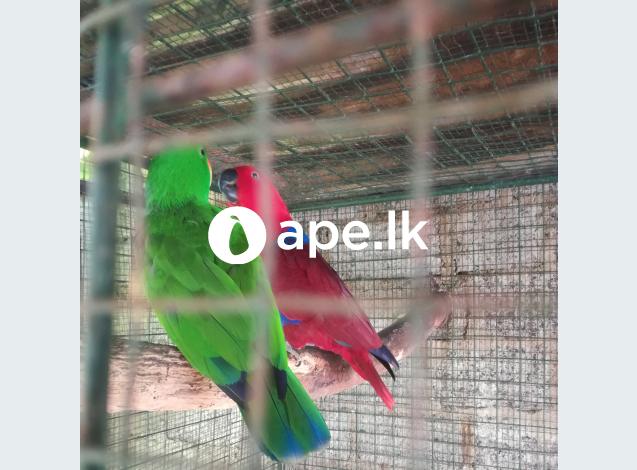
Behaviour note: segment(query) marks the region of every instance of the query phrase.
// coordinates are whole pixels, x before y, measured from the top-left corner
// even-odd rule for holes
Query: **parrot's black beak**
[[[221,193],[232,203],[236,203],[238,199],[237,194],[237,189],[236,185],[237,179],[237,171],[231,168],[225,170],[219,175],[218,182],[218,186]]]

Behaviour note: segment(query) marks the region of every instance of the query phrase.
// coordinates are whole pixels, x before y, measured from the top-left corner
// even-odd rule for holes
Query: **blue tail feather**
[[[294,374],[288,369],[282,370],[272,366],[272,371],[268,376],[266,384],[266,394],[262,418],[263,432],[253,432],[262,451],[272,459],[276,461],[285,461],[298,458],[318,449],[327,443],[330,438],[330,433],[318,409]],[[241,403],[235,399],[246,419],[246,423],[250,429],[248,408],[245,401]],[[232,397],[240,395],[236,384],[232,384],[229,391],[233,394],[223,389]],[[248,385],[243,385],[239,390],[246,390]]]

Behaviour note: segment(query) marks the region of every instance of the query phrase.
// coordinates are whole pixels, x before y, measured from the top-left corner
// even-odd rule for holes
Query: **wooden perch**
[[[194,370],[174,346],[142,342],[135,347],[139,348],[135,368],[131,370],[130,341],[115,339],[112,345],[109,381],[108,412],[130,410],[143,411],[188,410],[200,408],[215,409],[231,408],[236,405],[215,384]],[[363,379],[354,372],[348,364],[335,354],[308,347],[289,355],[289,365],[313,398],[340,393],[362,383]],[[380,336],[399,362],[406,357],[437,328],[445,323],[451,309],[447,297],[438,296],[428,303],[427,311],[416,315],[407,315],[383,330]],[[381,365],[376,363],[379,372],[385,372]],[[128,393],[130,404],[126,405]],[[400,370],[397,377],[400,381]]]

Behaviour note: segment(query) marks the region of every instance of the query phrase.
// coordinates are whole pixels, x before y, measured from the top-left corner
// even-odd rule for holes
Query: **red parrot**
[[[393,408],[394,400],[391,393],[380,377],[373,364],[372,357],[376,358],[387,370],[395,381],[395,374],[392,367],[398,370],[399,366],[394,356],[384,344],[372,326],[362,308],[352,300],[352,306],[347,313],[340,312],[329,315],[318,315],[308,312],[292,310],[280,311],[286,339],[293,348],[300,348],[310,345],[339,354],[363,378],[370,383],[378,395],[389,409]],[[287,293],[307,293],[340,299],[353,299],[352,294],[338,274],[318,252],[315,258],[309,257],[308,239],[305,235],[303,250],[296,249],[284,250],[275,245],[275,265],[270,279],[275,298]],[[274,185],[261,176],[253,166],[246,165],[224,170],[219,176],[218,187],[232,205],[247,207],[263,217],[259,202],[260,184],[266,184],[270,186],[271,205],[277,233],[268,234],[268,239],[276,240],[283,231],[290,231],[290,228],[280,229],[280,223],[293,220],[286,205]]]

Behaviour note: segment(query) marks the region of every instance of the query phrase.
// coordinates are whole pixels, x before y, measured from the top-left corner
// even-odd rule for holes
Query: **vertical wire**
[[[263,181],[271,181],[272,149],[270,122],[271,94],[269,90],[270,65],[268,59],[270,28],[268,12],[269,0],[253,0],[252,11],[253,16],[252,31],[257,72],[254,125],[256,134],[254,149],[258,171]],[[273,269],[273,246],[268,239],[262,254],[266,282],[258,284],[258,298],[263,299],[254,305],[255,323],[255,354],[251,362],[252,380],[250,407],[248,413],[255,438],[260,441],[264,431],[264,415],[266,394],[268,365],[267,360],[268,351],[272,350],[268,341],[273,340],[268,333],[268,316],[273,314],[270,308],[274,302],[269,290],[268,278]],[[267,235],[273,234],[274,221],[271,204],[270,187],[266,184],[259,184],[259,210],[263,217]]]
[[[408,14],[408,37],[412,52],[412,89],[413,111],[411,132],[413,143],[413,169],[411,190],[412,206],[410,221],[429,220],[428,215],[427,202],[430,192],[430,148],[431,118],[429,110],[430,78],[430,14],[433,0],[404,0],[403,4]],[[417,377],[413,377],[409,395],[411,408],[410,421],[411,432],[410,451],[414,464],[422,465],[426,458],[426,444],[431,438],[426,422],[431,418],[431,403],[430,390],[426,381],[427,356],[425,347],[419,346],[422,367]],[[410,309],[414,319],[414,331],[421,331],[422,315],[418,315],[422,306],[422,296],[428,292],[427,275],[428,271],[426,259],[417,247],[409,250],[412,263],[412,302]],[[408,228],[402,225],[403,232]]]
[[[127,22],[130,41],[129,59],[130,75],[128,86],[129,141],[131,142],[130,167],[132,182],[130,189],[130,202],[132,209],[131,232],[133,236],[131,253],[132,263],[129,284],[129,297],[130,327],[133,332],[141,331],[142,322],[141,307],[137,306],[135,301],[144,297],[145,220],[144,215],[145,202],[143,172],[143,119],[144,113],[142,95],[142,81],[145,71],[145,51],[144,30],[147,7],[144,3],[132,7]],[[124,398],[124,409],[131,409],[135,381],[142,342],[131,335],[127,355],[128,364],[126,387]],[[129,463],[131,413],[124,414],[119,441],[124,443],[119,459],[122,466],[127,467]]]
[[[90,300],[98,304],[89,308],[87,324],[87,340],[81,436],[82,448],[82,469],[105,469],[105,450],[107,439],[107,415],[106,411],[108,384],[109,358],[112,332],[112,308],[98,305],[102,301],[110,301],[115,296],[116,226],[119,195],[120,160],[95,163],[92,193],[94,219],[90,262]],[[93,117],[94,129],[93,135],[97,136],[98,144],[107,144],[120,141],[124,138],[126,129],[126,99],[125,86],[127,66],[126,55],[123,48],[124,30],[122,21],[114,21],[100,30],[96,66],[96,104]],[[113,0],[101,0],[100,5],[106,7],[113,4]]]
[[[494,325],[489,333],[492,334],[495,341],[495,370],[500,371],[500,346],[498,332],[500,325],[498,308],[499,304],[498,300],[499,294],[504,294],[504,292],[500,292],[499,284],[497,281],[498,274],[496,274],[496,280],[494,287],[494,306],[495,310],[493,313],[489,312],[488,316],[492,316]],[[501,418],[500,411],[500,404],[499,400],[501,383],[498,379],[497,373],[495,379],[495,437],[500,436],[500,422]],[[500,269],[500,264],[503,257],[501,251],[504,250],[506,254],[506,246],[500,250],[499,239],[495,237],[494,254],[494,265],[496,270]],[[493,206],[494,214],[494,220],[498,220],[498,210],[503,208],[498,206],[499,197],[506,189],[494,189],[494,202]],[[500,452],[495,453],[496,466],[500,469]],[[503,229],[501,225],[496,230],[496,237],[499,235],[502,236]]]
[[[529,314],[525,313],[526,307],[523,302],[522,273],[522,253],[523,249],[522,230],[522,225],[523,221],[521,216],[522,210],[521,202],[522,192],[519,186],[512,190],[517,192],[517,203],[515,208],[517,219],[517,268],[516,305],[512,315],[517,316],[517,326],[514,331],[518,338],[517,350],[518,360],[517,383],[518,389],[518,423],[518,440],[517,444],[518,456],[518,467],[522,469],[522,409],[523,405],[522,386],[523,365],[522,356],[523,347],[524,349],[522,334],[524,329],[522,316],[530,314],[531,306],[529,306]]]

